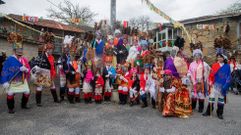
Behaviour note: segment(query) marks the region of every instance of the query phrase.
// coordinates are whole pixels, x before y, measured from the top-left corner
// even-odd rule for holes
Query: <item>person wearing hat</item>
[[[150,67],[147,65],[144,66],[145,70],[144,68],[144,72],[145,73],[141,74],[140,79],[140,93],[141,99],[143,103],[141,107],[144,108],[148,106],[147,99],[147,94],[149,91],[149,89],[151,85],[151,81],[152,77],[150,73]]]
[[[118,30],[115,30],[115,36],[114,43],[116,51],[114,52],[116,52],[117,60],[117,64],[121,64],[125,63],[126,60],[128,55],[128,52],[127,48],[123,45],[123,37],[122,39],[120,30],[116,29]]]
[[[70,50],[68,45],[66,44],[63,48],[63,53],[61,57],[59,59],[57,63],[58,67],[58,69],[60,77],[60,91],[59,89],[60,95],[60,99],[61,103],[64,99],[64,97],[66,92],[67,86],[66,82],[68,81],[66,80],[70,78],[70,73],[73,73],[69,71],[72,69],[73,72],[73,68],[70,64],[71,60],[70,55]],[[64,45],[69,39],[67,35],[64,40]]]
[[[172,52],[168,52],[167,55],[168,55],[164,63],[164,70],[168,69],[169,70],[171,71],[173,76],[179,78],[179,75],[176,68],[174,64],[174,59],[177,54],[177,53],[179,50],[179,48],[175,46],[174,46],[171,51]]]
[[[205,116],[210,116],[214,108],[215,99],[216,95],[218,97],[217,106],[217,110],[216,112],[219,119],[223,119],[224,104],[226,103],[226,98],[227,92],[231,84],[231,71],[230,66],[227,62],[227,56],[223,54],[225,53],[223,51],[219,51],[216,56],[217,58],[217,62],[212,65],[211,72],[209,76],[209,83],[211,90],[210,88],[209,97],[209,104],[208,104],[206,112],[202,115]]]
[[[231,73],[236,70],[237,70],[237,64],[236,60],[234,56],[231,56],[231,57],[228,62],[230,66],[231,70]]]
[[[71,104],[73,104],[75,100],[75,102],[80,102],[80,80],[81,78],[80,71],[81,73],[80,69],[79,60],[79,56],[75,56],[74,60],[66,63],[66,65],[69,67],[64,68],[66,73],[67,81],[68,95],[68,99]]]
[[[96,40],[95,38],[92,42],[92,48],[96,49],[95,50],[95,53],[96,57],[102,59],[102,55],[103,57],[105,43],[104,42],[102,39],[102,33],[100,31],[96,31]]]
[[[100,73],[100,69],[97,69],[95,76],[96,75],[95,79],[96,77],[95,82],[95,89],[94,93],[95,95],[94,94],[95,103],[97,104],[101,104],[102,100],[103,100],[102,95],[104,84],[104,80]]]
[[[103,69],[103,74],[102,74],[104,81],[104,100],[106,101],[110,101],[111,99],[113,87],[114,81],[116,77],[116,70],[112,65],[112,61],[106,61],[105,63],[105,67]]]
[[[28,63],[28,61],[23,55],[23,51],[22,42],[20,41],[12,41],[14,42],[9,42],[13,44],[13,55],[9,56],[4,63],[3,66],[1,74],[0,83],[3,84],[3,88],[6,90],[7,94],[7,101],[8,111],[11,115],[12,114],[15,112],[14,109],[15,99],[14,101],[14,96],[16,93],[16,91],[13,91],[12,87],[11,86],[15,87],[14,86],[14,84],[24,83],[25,84],[27,83],[26,79],[28,76],[30,71],[30,67]],[[21,107],[23,109],[30,109],[27,107],[27,103],[30,95],[30,91],[29,88],[26,88],[26,91],[22,92],[23,94],[22,98]],[[13,34],[15,33],[11,33],[11,35]]]
[[[199,49],[197,49],[193,51],[193,53],[194,61],[190,64],[187,76],[191,78],[190,79],[192,83],[191,97],[192,101],[192,110],[195,110],[197,102],[198,102],[198,112],[201,113],[203,112],[204,107],[205,97],[207,93],[208,88],[208,78],[210,71],[210,67],[203,59],[203,55],[201,50]]]
[[[54,63],[55,60],[52,54],[53,52],[54,47],[52,43],[49,42],[45,43],[42,54],[40,54],[36,57],[35,61],[34,70],[35,68],[36,72],[40,72],[40,70],[49,70],[50,72],[49,76],[51,77],[49,78],[51,82],[50,86],[50,90],[55,103],[59,103],[60,102],[57,95],[56,87],[54,81],[54,80],[56,76],[56,72]],[[41,101],[42,96],[43,84],[38,84],[36,90],[36,103],[38,107],[40,107],[42,106]]]
[[[173,86],[174,79],[175,79],[173,75],[172,76],[172,71],[167,69],[168,70],[164,70],[164,77],[163,82],[159,90],[162,93],[161,108],[160,110],[163,112],[161,112],[164,117],[168,117],[176,115],[175,114],[175,94],[176,88],[174,84]]]
[[[91,84],[94,79],[94,75],[91,67],[91,61],[88,61],[86,65],[86,70],[85,68],[84,73],[83,90],[84,95],[83,97],[86,104],[91,103],[92,103],[93,92],[93,88]]]
[[[125,64],[121,66],[121,70],[122,70],[121,74],[119,74],[119,77],[118,75],[120,82],[120,83],[118,87],[119,100],[121,105],[125,105],[127,103],[127,99],[129,92],[128,85],[128,81],[130,77],[130,74],[128,70],[128,65],[129,67],[128,63],[125,63]]]
[[[60,102],[64,101],[65,94],[66,92],[66,76],[65,72],[63,68],[63,59],[64,58],[60,57],[57,62],[57,70],[59,75],[60,81],[60,88],[59,92],[60,96]]]

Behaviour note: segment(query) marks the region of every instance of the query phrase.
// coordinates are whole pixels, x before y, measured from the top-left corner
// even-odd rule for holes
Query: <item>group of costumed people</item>
[[[47,88],[51,90],[54,102],[59,103],[67,98],[71,104],[80,102],[82,98],[87,105],[93,101],[100,105],[104,101],[108,102],[112,100],[112,93],[114,88],[118,90],[119,100],[119,104],[124,105],[129,102],[130,106],[141,104],[143,108],[147,107],[149,102],[155,108],[165,117],[169,117],[173,116],[186,118],[192,114],[198,103],[198,112],[203,113],[203,117],[211,115],[214,108],[215,98],[218,97],[217,108],[217,114],[218,118],[223,119],[224,104],[226,103],[226,95],[231,82],[231,73],[230,66],[227,62],[227,57],[224,52],[224,50],[219,48],[217,52],[217,62],[210,67],[203,59],[203,54],[201,48],[196,48],[192,51],[193,55],[193,62],[188,62],[187,58],[183,53],[184,42],[182,38],[177,39],[174,46],[169,51],[165,52],[163,57],[156,55],[156,53],[149,49],[149,44],[148,40],[142,37],[135,36],[130,44],[127,35],[122,35],[121,30],[116,30],[113,35],[102,35],[100,31],[97,31],[94,39],[88,44],[77,46],[78,40],[71,36],[66,36],[63,43],[63,53],[56,61],[53,55],[54,46],[51,39],[53,35],[47,33],[45,41],[40,53],[35,59],[30,62],[24,57],[22,45],[18,47],[19,42],[14,39],[9,42],[13,44],[13,55],[9,56],[4,63],[1,75],[1,82],[7,91],[7,102],[9,113],[14,113],[14,98],[15,92],[12,85],[15,81],[25,82],[30,76],[36,86],[35,93],[35,97],[37,106],[42,106],[41,102],[42,90]],[[29,86],[27,91],[22,91],[23,95],[21,107],[28,110],[27,104],[30,93]],[[54,81],[58,73],[60,82],[59,89],[59,99]],[[205,98],[209,98],[206,111],[204,111],[205,103]],[[105,40],[102,38],[106,36]]]

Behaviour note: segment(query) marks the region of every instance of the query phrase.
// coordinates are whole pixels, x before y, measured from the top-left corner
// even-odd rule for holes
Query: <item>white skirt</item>
[[[90,84],[91,83],[88,83],[84,81],[83,84],[83,92],[86,93],[92,92],[92,88]]]

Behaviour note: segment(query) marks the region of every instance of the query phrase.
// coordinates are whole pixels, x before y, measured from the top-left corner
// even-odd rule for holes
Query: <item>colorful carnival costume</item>
[[[137,56],[139,53],[138,48],[137,50],[137,46],[134,45],[130,47],[129,53],[127,59],[128,62],[132,62],[132,61],[136,60]]]
[[[96,75],[95,88],[95,94],[94,98],[96,103],[101,103],[103,99],[102,96],[103,89],[104,85],[104,80],[100,74],[101,73],[97,73]]]
[[[114,40],[114,43],[116,51],[114,52],[116,52],[117,60],[117,64],[121,64],[125,63],[125,61],[128,55],[128,51],[127,49],[123,44],[123,39],[119,36],[121,36],[121,32],[119,30],[115,30],[115,36],[116,36]]]
[[[139,98],[140,96],[140,92],[139,94],[140,88],[140,81],[137,74],[136,73],[132,74],[131,80],[130,78],[129,80],[129,92],[130,102],[130,106],[134,105],[135,104],[139,104],[140,102]]]
[[[193,110],[196,108],[196,104],[198,100],[199,105],[198,112],[203,112],[205,96],[207,92],[208,82],[208,77],[210,70],[210,68],[208,64],[202,60],[202,51],[198,49],[197,49],[193,51],[193,56],[195,59],[196,60],[192,62],[189,67],[188,75],[191,79],[192,85],[193,86],[192,93],[192,108]]]
[[[152,78],[150,80],[150,84],[149,91],[151,100],[152,108],[155,109],[156,108],[157,96],[158,89],[158,85],[157,78],[158,80],[157,74],[153,73],[152,74]]]
[[[111,64],[107,62],[106,65],[103,70],[104,86],[104,97],[105,101],[110,101],[112,94],[113,87],[114,81],[116,77],[116,71],[114,67],[112,66],[111,65]]]
[[[118,79],[120,80],[120,85],[119,83],[118,89],[120,104],[124,104],[123,105],[127,103],[127,99],[129,91],[128,88],[128,81],[130,77],[130,73],[129,73],[126,65],[125,65],[123,66],[122,67],[122,73],[118,75]]]
[[[23,50],[22,46],[21,41],[17,42],[16,41],[12,42],[9,42],[13,44],[13,48],[14,54],[8,57],[4,63],[2,69],[0,83],[3,84],[3,88],[6,89],[7,95],[7,104],[9,111],[9,113],[14,113],[14,103],[15,103],[14,99],[14,95],[17,93],[23,93],[21,105],[22,109],[28,109],[27,104],[30,94],[30,92],[26,78],[28,77],[28,74],[30,70],[30,65],[29,67],[28,60],[23,56]],[[14,34],[15,35],[17,34],[15,33],[11,33],[10,35]]]
[[[176,79],[173,81],[173,85],[178,89],[176,89],[175,98],[175,115],[182,118],[188,118],[188,116],[192,114],[192,108],[191,103],[190,96],[189,92],[188,87],[190,84],[191,83],[189,78],[187,77],[183,77],[182,80]]]
[[[62,58],[61,56],[58,60],[57,65],[57,70],[59,75],[60,81],[60,91],[59,89],[60,95],[60,100],[63,101],[65,96],[66,90],[66,86],[67,88],[66,83],[66,76],[65,72],[63,68]]]
[[[54,47],[52,43],[54,39],[50,40],[49,39],[53,38],[53,36],[52,34],[47,32],[45,34],[47,38],[46,37],[45,43],[43,47],[43,52],[36,57],[34,64],[34,66],[31,72],[32,72],[32,77],[34,78],[36,86],[37,84],[36,93],[36,102],[37,106],[42,106],[41,103],[42,91],[44,87],[50,88],[52,96],[54,100],[54,102],[59,103],[59,100],[57,94],[55,85],[54,80],[56,76],[56,72],[54,62],[55,64],[55,60],[52,54]],[[35,76],[36,74],[36,78]]]
[[[227,64],[227,58],[222,52],[218,52],[217,56],[218,62],[213,64],[211,70],[211,72],[209,76],[210,86],[211,88],[209,94],[209,103],[206,112],[202,115],[205,116],[209,116],[211,113],[214,107],[215,98],[216,96],[218,97],[217,110],[217,115],[219,119],[223,119],[223,112],[224,106],[226,99],[226,95],[231,83],[231,72],[229,64]]]
[[[164,70],[169,69],[167,70],[171,70],[173,76],[179,78],[179,75],[176,68],[174,64],[174,58],[176,55],[179,49],[177,47],[173,47],[172,52],[171,50],[171,55],[167,57],[167,58],[164,63]]]
[[[151,76],[149,67],[145,67],[145,71],[144,72],[140,77],[140,93],[141,99],[143,103],[142,108],[143,106],[143,108],[148,106],[147,99],[147,94],[149,91],[149,89],[152,83],[152,76]]]
[[[97,31],[96,34],[96,40],[95,38],[92,42],[92,48],[96,49],[95,50],[95,54],[97,58],[102,58],[104,52],[104,48],[105,44],[103,40],[101,39],[101,35],[102,36],[100,31]]]
[[[88,64],[85,71],[84,72],[83,90],[85,103],[92,103],[93,89],[92,85],[91,84],[94,79],[94,77],[93,72],[92,72],[90,63],[88,63]]]
[[[171,70],[165,70],[164,76],[164,80],[163,84],[160,88],[160,92],[162,93],[161,100],[162,98],[161,102],[162,100],[161,105],[162,103],[161,108],[158,109],[161,110],[162,115],[165,117],[171,116],[175,116],[175,94],[176,88],[173,84],[173,79],[176,79],[174,78],[173,78]]]
[[[75,60],[74,60],[69,63],[70,62],[66,62],[68,63],[67,67],[64,68],[66,73],[67,86],[68,90],[68,99],[70,103],[74,103],[74,99],[76,103],[77,102],[80,102],[80,81],[81,77],[80,70],[79,65],[80,67],[78,57],[76,57]]]

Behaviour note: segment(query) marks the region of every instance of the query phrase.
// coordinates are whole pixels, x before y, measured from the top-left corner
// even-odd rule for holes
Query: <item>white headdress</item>
[[[203,54],[201,50],[199,49],[195,49],[193,52],[193,56],[198,55],[199,53],[199,55],[203,56]]]

